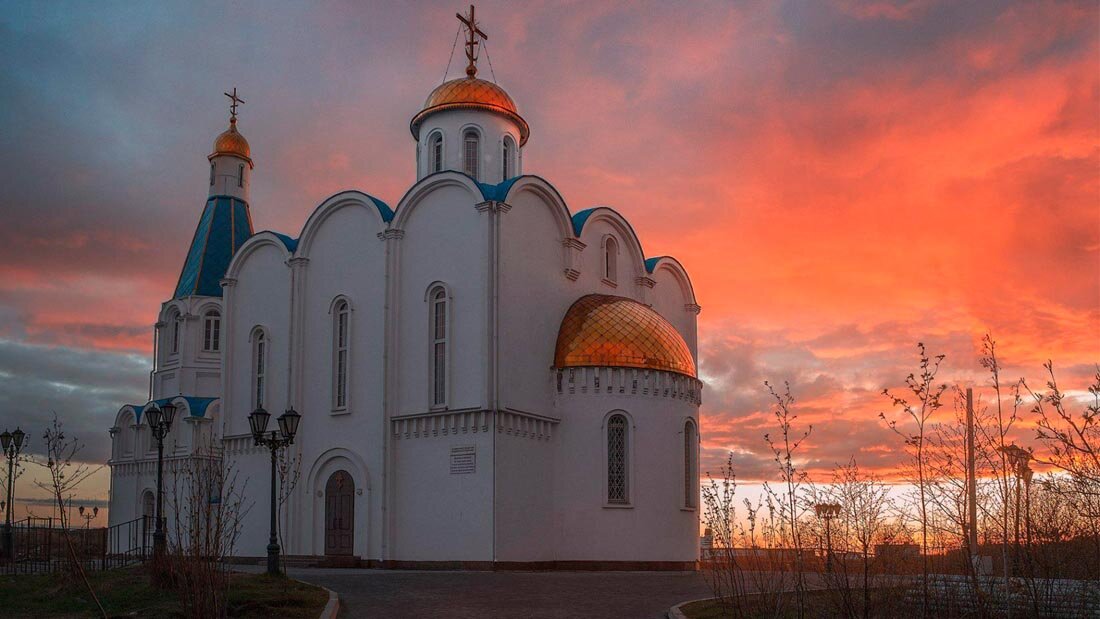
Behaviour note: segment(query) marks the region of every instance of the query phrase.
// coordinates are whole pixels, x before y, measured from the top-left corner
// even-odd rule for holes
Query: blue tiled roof
[[[647,273],[652,273],[656,266],[659,261],[667,256],[658,256],[656,257],[650,257],[645,260],[645,266]]]
[[[298,245],[298,240],[287,235],[272,231],[268,231],[278,238],[284,245],[289,252],[293,253],[296,249]]]
[[[204,417],[206,410],[211,403],[218,399],[213,397],[177,396],[172,397],[157,399],[142,405],[128,405],[136,411],[137,415],[137,421],[139,422],[144,411],[154,405],[158,408],[173,401],[181,398],[187,401],[191,417]]]
[[[221,297],[222,293],[220,283],[235,252],[252,234],[252,225],[247,203],[231,196],[213,196],[208,199],[197,227],[175,291],[174,299],[193,295]]]
[[[388,223],[394,218],[394,211],[383,201],[369,194],[364,194],[374,203],[380,214],[384,222]]]
[[[519,180],[523,176],[518,176],[506,180],[501,183],[494,185],[478,182],[476,182],[485,200],[501,202],[505,200],[509,191],[514,183]]]
[[[575,236],[579,238],[583,229],[585,223],[588,219],[598,207],[594,207],[580,211],[573,215],[571,219]]]

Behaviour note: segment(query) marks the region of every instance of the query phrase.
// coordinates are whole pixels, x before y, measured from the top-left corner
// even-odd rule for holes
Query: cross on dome
[[[476,62],[477,58],[477,46],[479,43],[479,38],[487,41],[487,35],[479,28],[475,18],[475,7],[471,3],[468,17],[456,12],[456,18],[461,22],[468,32],[468,37],[465,43],[468,64],[466,70],[466,74],[471,78],[475,77],[477,72]]]
[[[232,93],[222,93],[226,96],[229,97],[232,102],[230,107],[231,113],[231,117],[230,122],[235,124],[237,116],[237,108],[239,104],[245,104],[244,100],[239,98],[237,94],[237,90],[234,86]]]

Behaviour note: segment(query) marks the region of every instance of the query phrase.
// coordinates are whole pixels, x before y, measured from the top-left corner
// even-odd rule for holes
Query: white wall
[[[417,180],[431,173],[429,138],[437,130],[443,133],[444,160],[442,169],[464,172],[464,155],[463,136],[467,128],[474,127],[481,134],[479,167],[477,179],[481,183],[496,184],[504,180],[502,155],[505,135],[511,136],[516,148],[514,156],[514,177],[522,174],[522,151],[519,147],[520,139],[519,127],[503,115],[477,109],[453,109],[434,113],[426,118],[420,128],[418,169]]]

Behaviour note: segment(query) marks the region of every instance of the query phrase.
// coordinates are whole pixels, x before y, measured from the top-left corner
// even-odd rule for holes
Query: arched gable
[[[445,170],[425,177],[412,186],[399,201],[395,209],[395,213],[389,227],[400,230],[404,229],[412,213],[421,202],[436,189],[448,186],[456,186],[464,188],[470,193],[471,205],[482,203],[487,199],[477,182],[467,175],[449,170]]]
[[[601,247],[601,239],[591,239],[584,241],[585,229],[595,222],[605,222],[617,233],[620,240],[620,250],[628,254],[629,260],[620,261],[619,265],[628,265],[632,270],[632,275],[639,276],[645,273],[644,254],[640,241],[632,226],[621,214],[609,207],[601,206],[579,212],[572,217],[572,223],[576,237],[584,242],[590,247]]]
[[[325,221],[334,213],[344,208],[355,207],[361,207],[372,213],[371,217],[376,223],[379,231],[383,230],[394,217],[394,213],[387,204],[376,198],[363,192],[355,190],[350,190],[335,194],[324,201],[315,209],[305,223],[299,236],[295,255],[308,257],[318,231]]]
[[[525,192],[533,194],[551,211],[563,240],[573,236],[573,230],[568,207],[560,193],[551,183],[540,177],[533,175],[524,175],[510,179],[496,186],[486,186],[482,188],[486,198],[503,202],[507,202],[512,198]]]
[[[679,261],[670,256],[660,256],[646,259],[645,263],[646,271],[654,275],[666,272],[672,276],[679,286],[686,305],[697,305],[697,301],[690,278],[686,270]]]
[[[269,246],[276,248],[284,261],[289,260],[292,255],[283,238],[271,231],[263,231],[252,236],[235,254],[226,272],[226,279],[236,279],[245,263],[257,250]]]

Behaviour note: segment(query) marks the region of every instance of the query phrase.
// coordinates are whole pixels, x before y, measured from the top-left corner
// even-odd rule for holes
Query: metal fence
[[[0,529],[0,574],[49,573],[64,569],[71,564],[74,557],[87,570],[104,570],[144,561],[151,554],[152,518],[146,516],[104,528],[62,528],[58,519],[29,517],[13,524],[9,533]]]

